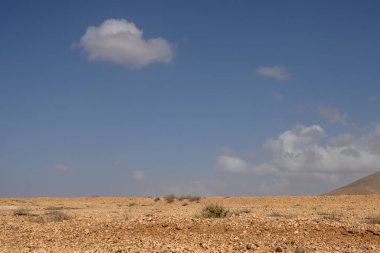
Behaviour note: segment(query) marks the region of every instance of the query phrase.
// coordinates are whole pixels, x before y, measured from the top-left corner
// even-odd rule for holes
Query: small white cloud
[[[282,66],[272,66],[274,67],[266,66],[262,66],[258,68],[257,67],[256,72],[259,74],[265,76],[274,78],[278,80],[286,80],[290,78],[290,76],[291,76],[286,67]]]
[[[334,107],[319,107],[318,109],[318,113],[320,117],[327,120],[331,123],[347,124],[346,123],[348,117],[348,114],[340,111],[340,110]]]
[[[140,170],[136,170],[132,172],[134,177],[134,178],[140,181],[144,179],[145,178],[145,174],[144,171]]]
[[[143,39],[143,31],[137,28],[135,24],[124,19],[107,19],[100,26],[96,27],[94,26],[88,27],[85,33],[81,38],[79,44],[88,54],[90,60],[108,61],[114,63],[124,65],[130,68],[140,68],[155,62],[167,63],[171,61],[174,54],[171,45],[164,39],[159,37],[157,38]]]
[[[219,156],[217,160],[217,168],[222,171],[227,172],[234,173],[238,173],[245,172],[249,170],[249,166],[247,162],[240,158],[233,155],[229,155],[225,154],[220,156]]]

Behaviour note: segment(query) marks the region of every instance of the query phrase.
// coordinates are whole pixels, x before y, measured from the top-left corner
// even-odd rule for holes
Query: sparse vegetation
[[[376,215],[378,216],[370,216],[366,218],[366,223],[371,224],[380,224],[380,215]]]
[[[212,204],[205,207],[201,210],[201,217],[206,218],[222,218],[226,217],[230,214],[230,210],[223,206],[218,204]]]
[[[155,199],[154,197],[154,202],[157,202],[161,200],[160,197],[156,197]]]
[[[26,217],[26,220],[30,222],[39,223],[41,224],[46,222],[44,218],[40,215],[30,215]]]
[[[283,215],[278,212],[273,212],[268,216],[273,217],[283,217]]]
[[[31,215],[30,210],[26,208],[21,208],[14,210],[13,213],[14,216],[26,216]]]
[[[132,202],[128,204],[129,207],[136,206],[138,204],[136,202]]]
[[[65,208],[62,206],[49,206],[44,209],[46,210],[61,210]]]
[[[71,219],[71,217],[65,213],[61,211],[50,211],[45,213],[46,217],[46,221],[49,222],[60,222],[62,221]]]
[[[233,216],[239,216],[250,213],[251,211],[251,210],[247,208],[243,208],[243,209],[234,210],[229,212],[230,215]]]
[[[318,213],[318,215],[322,216],[323,219],[333,220],[338,221],[342,218],[342,214],[338,214],[333,212],[334,213],[320,212],[322,213]]]
[[[163,197],[164,199],[167,203],[171,203],[175,201],[176,198],[179,201],[188,200],[190,202],[195,202],[199,203],[201,199],[202,198],[198,196],[186,195],[182,195],[179,197],[178,197],[173,194],[170,194]],[[160,198],[156,198],[155,201],[158,201],[159,199]]]
[[[16,216],[24,217],[25,220],[31,222],[39,223],[52,222],[58,222],[71,219],[71,217],[63,212],[62,211],[54,210],[56,208],[47,208],[44,210],[52,210],[47,212],[46,212],[44,216],[32,213],[29,209],[24,208],[20,208],[16,210],[14,210],[13,215]]]
[[[170,203],[175,202],[173,201],[177,198],[176,197],[174,194],[171,194],[164,196],[164,200],[168,203]]]
[[[183,195],[178,198],[179,201],[186,200],[187,200],[191,202],[198,201],[200,201],[201,197],[197,196],[187,195]]]

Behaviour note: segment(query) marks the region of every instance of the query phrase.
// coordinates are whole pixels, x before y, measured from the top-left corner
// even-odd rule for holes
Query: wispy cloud
[[[324,107],[319,107],[318,110],[318,115],[322,118],[327,120],[331,123],[346,124],[347,118],[348,118],[348,114],[340,111],[340,110],[334,107],[328,106]]]
[[[257,67],[256,71],[258,74],[269,77],[274,78],[278,80],[286,80],[290,78],[291,76],[286,67],[282,66],[262,66],[258,68]]]
[[[143,31],[137,28],[135,24],[124,19],[107,19],[99,26],[94,26],[88,27],[85,33],[81,38],[79,44],[88,54],[89,59],[95,61],[106,61],[118,64],[124,65],[130,68],[140,68],[155,62],[167,63],[171,61],[174,55],[172,47],[165,39],[159,37],[157,38],[144,39],[143,35]]]
[[[144,171],[140,170],[134,170],[133,172],[132,170],[133,177],[137,180],[142,181],[140,180],[144,180],[145,176],[145,175]]]

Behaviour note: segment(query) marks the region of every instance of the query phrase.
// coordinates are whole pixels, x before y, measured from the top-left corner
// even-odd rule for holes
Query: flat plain
[[[322,252],[371,252],[380,253],[380,195],[368,195],[366,196],[310,196],[280,197],[203,197],[195,202],[191,199],[175,200],[170,204],[163,198],[92,197],[88,198],[0,198],[0,252],[157,252]],[[204,218],[201,214],[201,209],[213,204],[217,204],[228,209],[228,215],[223,218]]]

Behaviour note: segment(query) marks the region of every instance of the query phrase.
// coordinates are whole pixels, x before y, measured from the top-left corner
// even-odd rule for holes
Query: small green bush
[[[201,210],[201,217],[206,218],[222,218],[226,217],[230,214],[230,210],[225,207],[218,204],[212,204],[205,207]]]

